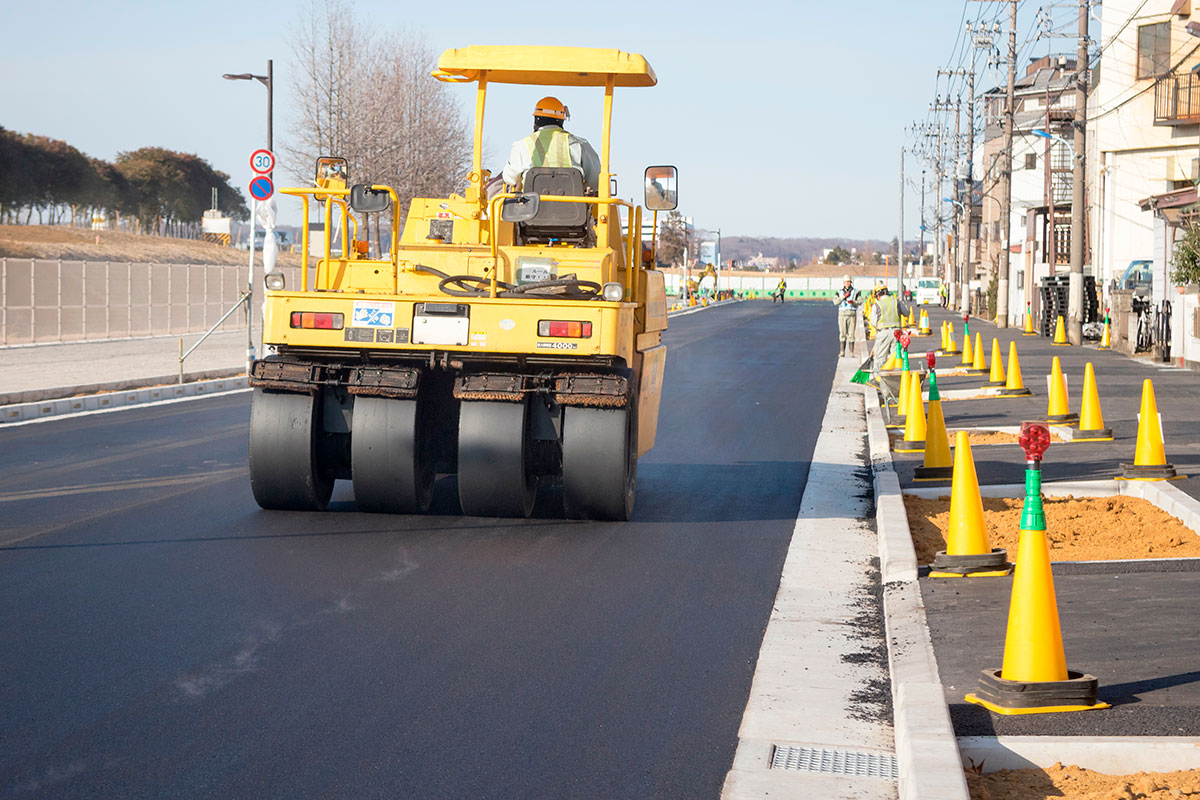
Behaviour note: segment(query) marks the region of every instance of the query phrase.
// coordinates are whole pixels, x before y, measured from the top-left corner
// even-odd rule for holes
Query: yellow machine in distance
[[[711,277],[713,279],[712,292],[715,296],[717,292],[718,279],[717,272],[713,264],[709,263],[694,278],[690,278],[687,282],[687,297],[693,297],[697,295],[705,278]]]
[[[251,488],[263,508],[323,509],[336,479],[351,479],[359,510],[405,513],[428,511],[437,474],[456,474],[462,512],[478,516],[528,516],[540,489],[560,485],[565,512],[570,517],[623,520],[633,513],[637,460],[654,445],[665,361],[666,298],[663,274],[644,265],[641,207],[611,196],[610,151],[613,89],[656,85],[656,76],[643,57],[615,49],[489,46],[447,50],[432,77],[453,83],[476,84],[472,167],[462,196],[412,199],[403,222],[396,192],[386,185],[351,184],[342,158],[320,158],[314,187],[280,189],[300,199],[306,222],[315,203],[324,219],[323,255],[312,269],[305,264],[298,287],[284,287],[281,274],[268,275],[263,345],[272,354],[254,363],[250,445]],[[603,88],[599,192],[587,195],[579,169],[536,167],[526,172],[520,192],[510,186],[488,197],[489,172],[482,166],[483,124],[487,87],[495,83]],[[646,207],[654,212],[676,208],[676,169],[656,165],[646,172]],[[391,211],[391,238],[385,255],[371,259],[357,220]],[[330,239],[335,213],[350,244],[335,252]],[[301,249],[310,252],[306,224]]]

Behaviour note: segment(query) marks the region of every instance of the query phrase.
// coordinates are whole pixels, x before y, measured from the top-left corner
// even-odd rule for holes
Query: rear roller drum
[[[477,516],[528,517],[532,510],[536,494],[536,478],[530,467],[531,455],[527,432],[529,415],[527,403],[463,401],[460,412],[458,451],[458,488],[463,514]]]
[[[321,469],[316,450],[316,439],[319,434],[319,397],[315,395],[277,392],[255,388],[252,400],[250,430],[249,467],[252,492],[257,503],[264,509],[291,510],[324,510],[330,498],[334,480],[329,472]]]
[[[357,507],[360,511],[383,513],[425,513],[431,502],[435,474],[427,451],[428,441],[418,399],[406,400],[375,397],[359,397],[355,400],[351,441],[352,477]]]
[[[564,509],[568,518],[619,521],[628,521],[632,515],[636,484],[637,449],[635,438],[634,414],[629,408],[605,409],[570,407],[564,410],[563,428],[562,479]]]

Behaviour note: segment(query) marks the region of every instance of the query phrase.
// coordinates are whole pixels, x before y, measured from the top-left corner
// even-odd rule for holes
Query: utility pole
[[[1016,23],[1018,0],[1010,0],[1007,88],[1002,127],[1002,144],[1000,156],[1001,176],[1001,252],[1000,256],[997,304],[997,326],[1003,328],[1008,327],[1008,315],[1010,275],[1011,270],[1010,253],[1013,135],[1014,119],[1016,55]]]
[[[904,240],[904,170],[905,149],[902,145],[900,152],[900,193],[899,216],[899,228],[897,253],[898,275],[898,296],[902,296],[904,283],[903,275],[904,263],[903,254]]]
[[[921,179],[920,227],[919,232],[918,267],[918,273],[921,278],[925,276],[924,266],[925,248],[925,233],[926,229],[925,220],[925,182],[926,170],[922,168]]]
[[[1085,207],[1084,163],[1085,153],[1088,58],[1088,0],[1079,0],[1079,12],[1076,75],[1076,92],[1074,120],[1074,140],[1072,214],[1070,238],[1070,263],[1068,305],[1069,320],[1067,325],[1069,341],[1075,345],[1082,345],[1084,233]]]
[[[968,80],[967,129],[967,140],[965,164],[965,175],[963,204],[964,208],[962,224],[960,230],[960,248],[962,252],[962,272],[964,287],[964,308],[966,308],[966,288],[969,284],[970,272],[970,210],[973,206],[973,163],[974,129],[975,77],[974,65],[970,70],[960,70],[960,74],[965,74]]]

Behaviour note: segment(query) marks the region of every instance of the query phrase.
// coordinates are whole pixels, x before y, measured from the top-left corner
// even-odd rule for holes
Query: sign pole
[[[249,263],[246,308],[247,334],[247,349],[246,353],[247,377],[251,377],[255,354],[255,349],[252,329],[253,325],[254,256],[255,222],[257,211],[257,200],[251,198],[251,205],[249,239]]]

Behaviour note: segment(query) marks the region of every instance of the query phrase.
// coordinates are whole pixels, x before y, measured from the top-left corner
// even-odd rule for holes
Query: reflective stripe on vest
[[[525,143],[529,151],[532,167],[562,168],[574,166],[570,153],[570,135],[560,128],[546,127],[527,137]]]
[[[877,298],[876,302],[880,311],[878,321],[875,327],[878,329],[899,327],[900,322],[897,297],[891,294]]]

